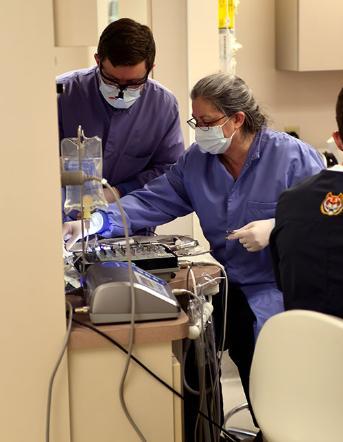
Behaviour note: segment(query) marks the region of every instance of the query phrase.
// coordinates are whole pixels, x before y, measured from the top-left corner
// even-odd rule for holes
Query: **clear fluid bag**
[[[79,128],[77,138],[69,138],[63,139],[61,143],[62,167],[64,171],[77,171],[82,170],[87,176],[94,176],[100,179],[102,178],[102,143],[99,137],[94,137],[88,138],[83,135],[83,131]],[[81,212],[81,205],[83,201],[83,213],[90,213],[97,209],[106,210],[108,204],[105,198],[102,185],[99,181],[93,180],[85,181],[83,185],[67,185],[66,187],[64,208],[65,214],[69,214],[70,212],[75,210]]]

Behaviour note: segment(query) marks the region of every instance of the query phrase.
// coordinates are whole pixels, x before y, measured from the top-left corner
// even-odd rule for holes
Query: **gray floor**
[[[222,384],[224,405],[224,415],[233,408],[247,401],[246,400],[241,384],[237,369],[235,365],[231,360],[225,351],[222,361],[222,376],[221,380]],[[231,417],[225,427],[236,427],[253,431],[257,431],[252,421],[249,410],[243,410]]]

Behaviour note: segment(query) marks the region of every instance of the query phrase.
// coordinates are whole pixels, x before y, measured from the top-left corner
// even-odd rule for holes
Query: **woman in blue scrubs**
[[[271,316],[283,310],[282,294],[276,286],[268,244],[270,233],[274,225],[275,208],[280,193],[306,177],[318,173],[324,166],[320,155],[309,145],[285,133],[278,132],[268,128],[266,118],[245,82],[240,77],[219,73],[202,78],[194,87],[191,93],[193,113],[188,123],[195,131],[195,142],[166,173],[121,199],[132,235],[142,228],[164,224],[178,217],[195,212],[199,218],[204,235],[210,244],[214,258],[224,266],[229,277],[228,344],[230,355],[238,367],[245,392],[248,396],[249,371],[256,337],[263,323]],[[99,233],[105,237],[124,236],[119,209],[114,204],[108,213],[104,214]],[[78,221],[64,226],[64,233],[72,236],[72,243],[80,234]],[[217,326],[223,319],[223,313],[217,305],[216,312]]]

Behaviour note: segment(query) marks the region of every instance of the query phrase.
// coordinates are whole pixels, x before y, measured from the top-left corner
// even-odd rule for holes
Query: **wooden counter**
[[[119,397],[120,384],[127,357],[124,352],[93,331],[81,326],[74,324],[70,338],[68,356],[70,408],[70,419],[71,441],[76,442],[94,442],[95,440],[103,442],[138,442],[138,437],[124,413]],[[148,442],[182,442],[182,400],[160,383],[132,359],[125,384],[125,400],[130,413]],[[176,347],[180,351],[181,340],[188,334],[188,316],[182,311],[178,319],[135,323],[135,342],[133,348],[133,354],[154,373],[179,392],[182,392],[182,373],[180,361],[173,355]],[[127,346],[130,324],[109,324],[96,327],[124,346]],[[172,288],[186,288],[187,268],[178,272],[173,280],[169,283]],[[205,273],[215,277],[219,275],[219,271],[215,266],[194,267],[196,281]],[[82,321],[90,323],[88,316],[84,315]]]
[[[180,317],[175,319],[159,321],[139,322],[135,322],[135,344],[140,344],[152,342],[161,342],[172,341],[182,339],[187,336],[188,330],[188,317],[182,310]],[[69,349],[99,347],[107,347],[112,345],[106,339],[87,328],[74,323],[69,343]],[[128,340],[130,324],[114,324],[95,326],[100,330],[115,340],[120,344],[124,346],[128,344]],[[89,320],[85,321],[81,321],[91,324]]]

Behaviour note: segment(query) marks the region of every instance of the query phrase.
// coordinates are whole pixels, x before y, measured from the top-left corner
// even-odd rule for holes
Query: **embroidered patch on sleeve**
[[[343,208],[343,193],[336,195],[335,196],[332,192],[328,192],[320,206],[321,213],[329,216],[338,215],[342,212]]]

